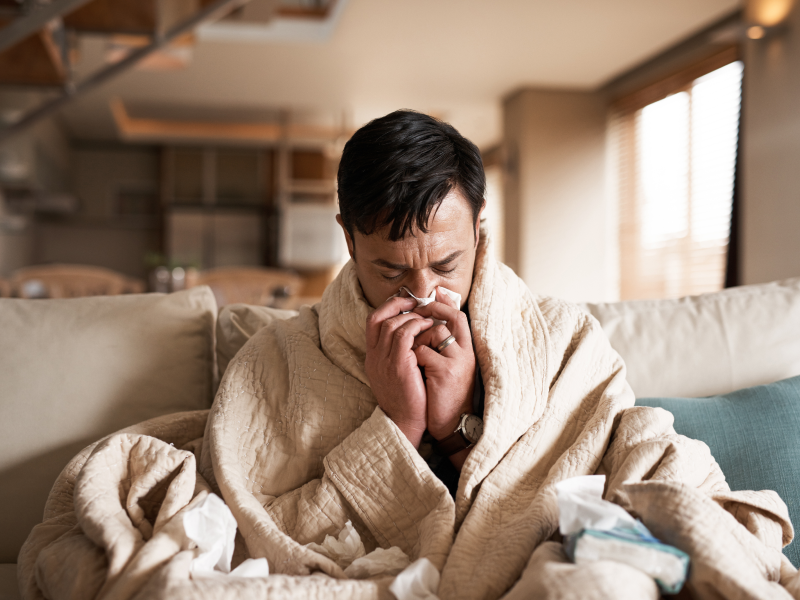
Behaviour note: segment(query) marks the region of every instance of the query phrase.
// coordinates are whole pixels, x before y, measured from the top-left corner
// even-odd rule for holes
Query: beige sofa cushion
[[[52,300],[0,299],[0,422],[2,426],[0,448],[0,563],[15,562],[19,549],[33,526],[41,520],[46,497],[59,472],[80,449],[102,436],[138,422],[172,412],[209,408],[215,381],[214,341],[216,305],[213,295],[207,286],[169,295],[156,294]]]
[[[672,300],[638,301],[584,305],[585,309],[598,319],[614,347],[622,356],[628,366],[628,379],[637,397],[695,397],[727,393],[738,389],[772,382],[800,374],[800,277],[783,281],[728,289],[721,292]]]
[[[298,314],[297,311],[280,309],[238,303],[227,305],[220,310],[216,333],[217,341],[216,352],[220,376],[223,375],[230,361],[249,338],[262,328],[276,319],[286,319]]]
[[[598,319],[614,347],[626,361],[629,381],[637,397],[695,397],[727,393],[738,389],[772,382],[800,374],[800,277],[784,281],[733,288],[716,293],[677,299],[590,304],[581,306]],[[217,356],[221,373],[242,345],[259,329],[275,318],[284,318],[297,313],[235,303],[220,310],[217,330]]]

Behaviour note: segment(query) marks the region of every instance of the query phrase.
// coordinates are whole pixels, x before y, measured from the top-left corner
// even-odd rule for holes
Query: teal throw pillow
[[[674,414],[674,428],[680,434],[705,442],[722,469],[732,490],[775,490],[786,503],[796,534],[800,536],[800,376],[770,384],[744,389],[724,395],[701,398],[643,398],[636,401],[637,405],[663,408]],[[783,550],[795,567],[800,567],[800,542],[795,540]]]

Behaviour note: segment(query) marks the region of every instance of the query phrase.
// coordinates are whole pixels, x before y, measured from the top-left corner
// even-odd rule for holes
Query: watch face
[[[483,420],[474,415],[468,415],[465,420],[463,427],[464,434],[471,443],[474,444],[479,440],[483,432]]]

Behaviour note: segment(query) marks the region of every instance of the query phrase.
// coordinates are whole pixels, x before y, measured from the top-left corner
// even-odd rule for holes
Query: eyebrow
[[[408,268],[408,265],[392,263],[384,259],[377,259],[372,261],[371,261],[374,265],[396,270],[403,270]],[[432,263],[431,266],[442,266],[451,262],[462,255],[464,253],[463,249],[452,253],[443,259]]]

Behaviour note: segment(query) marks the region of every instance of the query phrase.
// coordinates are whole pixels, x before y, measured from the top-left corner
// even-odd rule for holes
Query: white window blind
[[[671,93],[638,109],[620,111],[612,117],[615,178],[619,207],[620,299],[667,298],[719,290],[724,284],[732,206],[741,96],[742,62],[734,61],[686,83]]]

